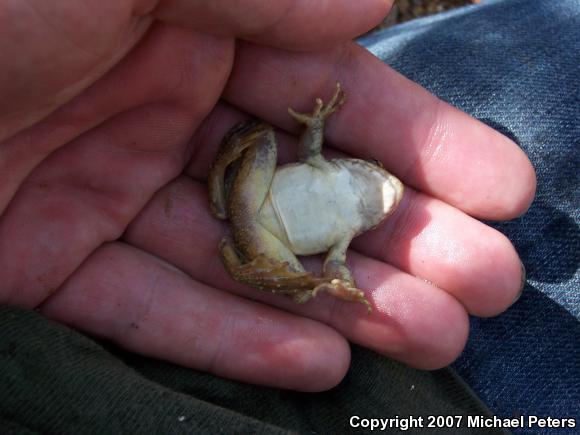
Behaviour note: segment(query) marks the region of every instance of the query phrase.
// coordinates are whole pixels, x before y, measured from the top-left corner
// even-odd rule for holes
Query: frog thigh
[[[272,127],[263,122],[254,119],[252,120],[243,122],[233,127],[224,138],[221,143],[208,177],[208,181],[210,204],[211,210],[215,217],[222,219],[227,219],[226,206],[226,194],[225,179],[226,169],[233,163],[241,158],[243,152],[248,148],[253,145],[262,137],[266,137],[273,142],[273,132]]]
[[[251,146],[247,147],[237,171],[229,194],[228,215],[231,225],[232,235],[237,249],[248,262],[261,254],[272,260],[282,262],[286,261],[297,272],[303,270],[301,265],[291,251],[278,239],[260,224],[259,214],[268,194],[276,168],[277,152],[275,140],[269,135],[262,135],[254,140]]]
[[[299,301],[308,300],[312,289],[322,281],[306,271],[292,251],[274,235],[260,224],[259,214],[268,194],[276,168],[277,158],[277,147],[272,130],[253,138],[251,145],[246,148],[229,193],[228,215],[235,245],[227,240],[220,247],[222,258],[231,275],[237,280],[265,290],[292,295]]]

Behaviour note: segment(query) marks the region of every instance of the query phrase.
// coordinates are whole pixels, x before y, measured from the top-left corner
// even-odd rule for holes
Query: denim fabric
[[[445,100],[476,117],[515,140],[530,157],[538,173],[537,197],[529,211],[520,219],[492,225],[505,233],[514,243],[527,269],[527,283],[521,299],[503,315],[492,319],[471,319],[472,332],[467,347],[454,367],[498,416],[533,415],[557,417],[577,417],[577,432],[560,429],[558,433],[580,433],[580,425],[580,237],[579,222],[580,182],[580,0],[486,0],[481,4],[401,25],[364,38],[360,42],[391,66]],[[542,433],[546,430],[517,430],[513,433]]]

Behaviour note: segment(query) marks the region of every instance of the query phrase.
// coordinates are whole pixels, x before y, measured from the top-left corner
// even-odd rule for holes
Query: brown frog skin
[[[260,289],[290,296],[298,303],[306,302],[322,290],[346,301],[359,301],[371,309],[363,291],[357,288],[346,264],[346,251],[353,237],[376,226],[395,210],[403,195],[403,184],[376,163],[352,158],[326,160],[321,154],[325,120],[344,103],[345,97],[338,82],[336,91],[326,107],[320,98],[316,99],[312,114],[304,114],[288,109],[290,115],[306,127],[299,140],[299,162],[277,167],[277,146],[273,127],[261,121],[254,120],[237,125],[225,136],[211,169],[208,181],[211,211],[217,218],[230,220],[232,237],[225,237],[220,244],[220,255],[228,272],[235,280]],[[327,252],[320,278],[305,270],[295,255],[311,255]]]

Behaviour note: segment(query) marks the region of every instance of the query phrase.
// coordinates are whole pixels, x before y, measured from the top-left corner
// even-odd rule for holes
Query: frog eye
[[[371,158],[367,159],[368,162],[377,166],[382,169],[384,169],[384,167],[382,163],[378,160],[374,158]]]

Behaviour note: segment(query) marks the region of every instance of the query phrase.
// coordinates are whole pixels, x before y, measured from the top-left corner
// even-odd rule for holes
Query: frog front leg
[[[337,83],[335,92],[326,106],[324,106],[323,101],[319,98],[316,99],[314,108],[311,114],[295,112],[292,108],[288,109],[289,114],[298,122],[307,125],[300,138],[298,152],[300,160],[320,169],[324,169],[328,163],[321,154],[321,150],[323,142],[325,120],[333,113],[340,108],[345,101],[345,93],[343,92],[339,83]]]
[[[318,291],[323,291],[341,299],[349,301],[357,301],[363,303],[370,314],[372,310],[370,304],[365,297],[364,292],[355,287],[355,283],[350,271],[346,265],[346,251],[352,239],[350,236],[346,236],[332,247],[329,251],[323,265],[323,276],[329,281],[318,286],[314,291],[314,296]]]

